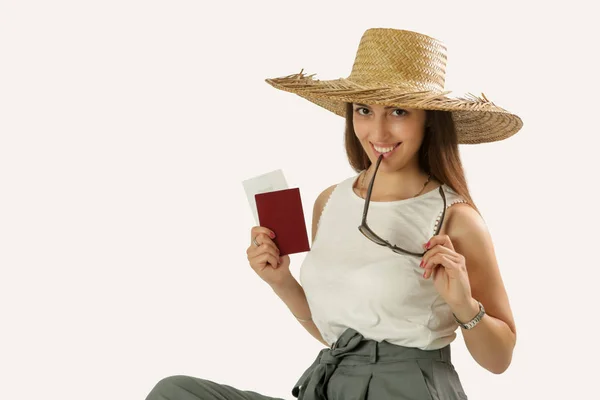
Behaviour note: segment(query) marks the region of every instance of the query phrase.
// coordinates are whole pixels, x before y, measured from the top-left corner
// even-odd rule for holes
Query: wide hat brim
[[[456,128],[458,144],[475,144],[499,141],[508,138],[518,132],[523,125],[521,118],[489,101],[482,92],[481,98],[470,93],[460,97],[448,96],[452,91],[414,91],[414,89],[390,86],[360,85],[345,78],[330,80],[319,80],[313,78],[314,74],[306,76],[301,69],[300,73],[276,78],[271,78],[264,80],[269,84],[278,89],[296,94],[342,117],[346,116],[346,103],[376,104],[430,110],[450,111]]]

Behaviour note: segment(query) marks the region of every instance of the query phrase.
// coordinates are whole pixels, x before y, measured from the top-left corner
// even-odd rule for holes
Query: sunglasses
[[[368,191],[366,196],[361,225],[358,228],[361,233],[368,239],[377,244],[382,246],[386,246],[396,253],[401,254],[406,254],[419,257],[423,257],[426,252],[420,252],[420,253],[408,251],[390,243],[377,235],[372,230],[368,225],[366,220],[371,196],[375,178],[377,172],[384,155],[380,155],[376,165],[374,173],[369,185]],[[442,186],[440,186],[439,191],[443,200],[444,205],[440,221],[436,229],[434,236],[439,234],[444,219],[446,208],[446,198]]]

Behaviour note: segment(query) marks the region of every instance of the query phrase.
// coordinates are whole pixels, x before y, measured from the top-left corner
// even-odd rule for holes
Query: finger
[[[275,233],[271,230],[265,227],[257,226],[256,226],[251,229],[251,236],[250,240],[252,243],[252,240],[260,234],[263,234],[272,239],[276,237]],[[257,240],[258,243],[261,243],[258,239]]]
[[[276,249],[274,250],[279,251],[278,247],[277,246],[272,239],[265,234],[264,233],[260,233],[256,238],[256,243],[254,243],[254,241],[250,244],[249,251],[253,251],[255,252],[260,249],[271,248]]]
[[[429,279],[429,278],[433,273],[433,271],[437,268],[443,268],[443,266],[441,266],[438,264],[434,264],[433,266],[425,270],[423,274],[423,278],[425,279]]]
[[[434,254],[434,255],[429,257],[429,258],[423,265],[423,278],[427,279],[430,275],[431,277],[431,272],[441,261],[440,257],[438,254]]]
[[[265,268],[267,263],[272,266],[277,267],[279,260],[279,254],[269,250],[267,251],[263,251],[262,253],[258,254],[250,259],[250,264],[253,269],[261,271]]]
[[[272,253],[268,253],[263,256],[263,260],[262,261],[264,264],[261,270],[263,270],[268,267],[270,266],[274,269],[277,267],[278,263],[278,257],[275,257]]]
[[[423,270],[423,276],[426,280],[427,279],[431,270],[437,265],[438,261],[438,259],[435,254],[434,255],[430,255],[427,259],[423,261],[421,267]]]
[[[429,250],[425,252],[425,254],[422,259],[420,265],[421,268],[424,268],[426,263],[433,257],[438,254],[455,254],[453,251],[445,247],[437,245],[436,245]]]
[[[264,243],[259,246],[260,247],[253,246],[251,247],[255,247],[251,250],[250,249],[249,259],[254,258],[260,256],[264,254],[269,254],[278,259],[280,255],[280,252],[278,248],[273,244]]]
[[[437,235],[432,237],[427,243],[423,244],[423,248],[426,250],[432,249],[434,247],[438,245],[454,250],[454,249],[453,245],[449,236],[444,234],[445,235]]]
[[[271,253],[268,253],[266,262],[274,269],[278,268],[279,262],[278,263],[279,256],[275,255]]]
[[[268,259],[269,254],[260,254],[250,259],[250,264],[252,268],[255,272],[259,272],[263,270],[266,266],[266,263]]]
[[[254,244],[252,244],[248,247],[247,252],[248,257],[253,257],[268,251],[278,256],[280,252],[279,248],[275,245],[276,244],[262,233],[259,237],[262,239],[256,241],[260,243],[258,247]],[[259,242],[262,241],[262,243]]]
[[[263,233],[259,233],[254,237],[253,238],[254,240],[251,240],[250,247],[258,248],[262,245],[265,244],[269,244],[274,245],[274,243],[267,234]],[[254,242],[255,239],[256,243]]]
[[[433,271],[437,268],[444,268],[444,265],[439,262],[436,261],[438,260],[435,260],[430,263],[425,269],[423,276],[425,279],[429,279],[429,278],[433,273]]]
[[[439,264],[445,262],[443,261],[457,262],[459,257],[456,253],[445,253],[439,252],[433,256],[428,259],[426,263],[423,264],[423,269],[429,269],[431,268],[433,264]]]
[[[438,235],[439,239],[439,245],[454,251],[454,248],[451,240],[449,236],[445,234],[443,235]]]
[[[456,258],[451,255],[453,254],[438,254],[429,259],[429,260],[424,266],[424,273],[423,275],[426,280],[432,275],[434,269],[438,267],[452,268],[455,266]]]

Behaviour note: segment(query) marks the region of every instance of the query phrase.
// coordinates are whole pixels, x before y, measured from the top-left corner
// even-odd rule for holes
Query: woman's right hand
[[[289,255],[282,256],[280,261],[280,252],[278,248],[272,240],[275,234],[266,227],[256,226],[251,229],[250,245],[247,250],[247,257],[252,268],[264,281],[273,287],[282,284],[291,278],[294,279],[289,269],[290,263],[290,259]],[[258,248],[253,242],[254,237],[259,244]]]

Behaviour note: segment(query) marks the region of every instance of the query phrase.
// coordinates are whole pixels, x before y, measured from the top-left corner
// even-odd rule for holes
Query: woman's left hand
[[[437,291],[452,308],[457,308],[466,306],[472,304],[472,294],[464,256],[456,252],[448,235],[436,235],[431,238],[427,248],[425,243],[423,247],[427,250],[422,260],[421,267],[424,271],[424,278],[428,279],[433,275],[434,285]]]

